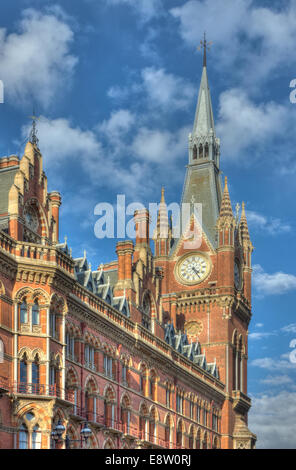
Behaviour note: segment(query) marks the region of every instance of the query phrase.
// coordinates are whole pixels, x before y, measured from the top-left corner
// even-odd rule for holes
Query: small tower
[[[241,217],[239,225],[239,238],[243,251],[244,259],[243,276],[244,294],[251,305],[251,275],[252,271],[251,256],[254,248],[250,239],[247,221],[245,210],[245,204],[243,201],[242,206],[242,210]]]
[[[234,237],[235,227],[235,219],[233,215],[227,181],[227,177],[225,177],[225,183],[219,216],[216,224],[218,235],[218,286],[234,286],[234,245],[235,241]]]
[[[158,212],[157,219],[157,225],[154,238],[155,250],[155,256],[157,257],[168,256],[171,244],[172,235],[172,231],[168,216],[167,206],[165,201],[164,192],[164,188],[162,188],[161,193],[161,199]]]

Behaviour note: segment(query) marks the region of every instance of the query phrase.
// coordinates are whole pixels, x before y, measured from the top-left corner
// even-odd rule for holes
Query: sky
[[[94,270],[99,264],[115,259],[115,240],[95,238],[94,228],[97,217],[93,210],[98,203],[105,202],[115,205],[118,195],[124,194],[127,202],[158,202],[164,185],[167,203],[180,201],[188,156],[188,134],[192,128],[202,68],[202,56],[197,47],[205,32],[213,44],[208,54],[208,71],[217,135],[221,140],[221,170],[228,178],[232,206],[245,201],[251,238],[255,249],[253,255],[253,315],[249,330],[248,394],[253,398],[248,427],[258,436],[257,448],[296,448],[295,430],[296,398],[296,285],[295,252],[296,104],[290,101],[290,83],[296,76],[296,0],[202,0],[12,0],[0,3],[0,78],[4,85],[4,103],[0,104],[0,155],[22,154],[29,130],[33,108],[38,116],[38,137],[48,181],[48,189],[62,192],[60,240],[66,236],[76,258],[85,250]]]

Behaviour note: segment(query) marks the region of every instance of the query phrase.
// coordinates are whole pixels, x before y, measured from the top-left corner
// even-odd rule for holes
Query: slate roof
[[[178,352],[183,355],[197,365],[215,377],[219,379],[219,374],[218,369],[216,363],[207,363],[205,355],[206,354],[202,354],[200,344],[199,342],[189,343],[187,335],[178,331],[176,331],[173,325],[169,323],[165,325],[165,341],[173,348]]]

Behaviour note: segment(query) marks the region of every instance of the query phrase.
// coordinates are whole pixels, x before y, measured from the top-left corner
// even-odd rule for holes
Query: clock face
[[[26,208],[24,216],[26,225],[29,229],[36,232],[38,228],[39,223],[38,222],[38,217],[36,212],[35,209],[29,206],[29,207]]]
[[[200,282],[205,279],[208,274],[209,270],[209,261],[203,256],[199,254],[191,254],[181,261],[178,267],[178,274],[182,282],[191,284],[195,284]]]
[[[234,280],[235,286],[238,290],[240,288],[241,280],[240,271],[240,267],[238,263],[239,262],[235,262],[234,267]]]

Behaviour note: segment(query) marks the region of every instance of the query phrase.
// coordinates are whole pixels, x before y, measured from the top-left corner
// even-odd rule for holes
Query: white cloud
[[[118,141],[119,138],[126,135],[134,124],[136,119],[135,115],[128,110],[124,109],[120,109],[113,112],[108,120],[104,120],[98,127],[98,131],[103,133],[109,140],[113,140]]]
[[[52,13],[44,14],[33,9],[28,9],[23,11],[17,32],[8,34],[4,28],[0,29],[0,75],[5,85],[5,91],[7,95],[7,102],[21,104],[34,101],[46,107],[53,102],[57,91],[70,79],[78,59],[70,54],[70,46],[73,40],[73,33],[68,24]],[[56,8],[55,13],[59,13]]]
[[[294,324],[285,325],[287,326],[281,328],[282,331],[288,333],[294,333],[292,334],[296,333],[296,323],[292,323]]]
[[[168,167],[172,165],[176,159],[182,156],[185,148],[184,143],[188,137],[189,129],[186,127],[181,129],[176,132],[164,131],[145,128],[147,127],[141,127],[132,144],[131,148],[135,156],[146,161],[162,164],[165,163]]]
[[[252,332],[254,333],[250,333],[248,336],[249,339],[257,340],[261,340],[261,339],[275,335],[275,333],[271,332]]]
[[[255,327],[260,328],[261,328],[265,325],[262,323],[257,323],[256,322]]]
[[[286,385],[289,384],[294,384],[294,380],[290,377],[287,375],[270,375],[260,381],[261,383],[273,386],[280,386],[284,384]]]
[[[278,359],[269,357],[259,358],[252,360],[249,364],[250,366],[259,367],[259,368],[268,370],[273,371],[280,371],[282,372],[286,370],[292,370],[296,372],[296,364],[292,363],[289,359],[289,355],[284,354]]]
[[[143,86],[147,94],[148,104],[158,107],[162,107],[170,110],[185,109],[192,101],[193,97],[196,93],[196,90],[190,82],[182,78],[166,72],[163,68],[158,69],[154,67],[148,67],[143,69],[141,74],[143,81]]]
[[[232,89],[221,93],[219,101],[219,107],[218,122],[216,127],[217,133],[221,139],[223,149],[224,159],[233,159],[246,158],[243,151],[252,146],[262,144],[273,139],[277,136],[281,136],[288,125],[288,121],[287,117],[289,113],[288,109],[284,106],[272,102],[257,104],[251,100],[243,89]]]
[[[162,10],[162,4],[161,0],[105,0],[108,5],[119,5],[128,6],[134,9],[139,16],[142,22],[150,21],[153,17],[158,16]]]
[[[192,47],[198,44],[205,29],[209,39],[214,42],[215,64],[231,65],[238,60],[243,59],[244,65],[230,70],[238,73],[243,81],[252,86],[257,85],[260,79],[268,79],[270,72],[278,68],[280,64],[290,62],[291,64],[295,63],[294,45],[296,40],[295,22],[296,18],[296,5],[294,0],[290,0],[277,9],[257,7],[255,2],[248,0],[236,0],[234,9],[232,0],[204,0],[189,0],[181,6],[170,10],[171,15],[178,20],[180,34],[186,44]],[[223,17],[223,21],[218,20]]]
[[[284,294],[290,291],[296,290],[296,276],[292,274],[287,274],[282,272],[278,272],[271,274],[266,273],[260,265],[253,265],[253,283],[255,288],[259,295],[277,295]]]
[[[287,233],[291,232],[292,228],[289,224],[282,222],[279,218],[269,217],[265,216],[254,211],[246,211],[247,218],[249,226],[251,226],[258,230],[262,233],[267,233],[271,235],[277,235],[283,233]]]
[[[296,404],[296,393],[283,391],[277,394],[263,394],[252,397],[252,406],[249,415],[249,428],[258,435],[257,448],[271,449],[274,448],[295,448],[295,426]]]

